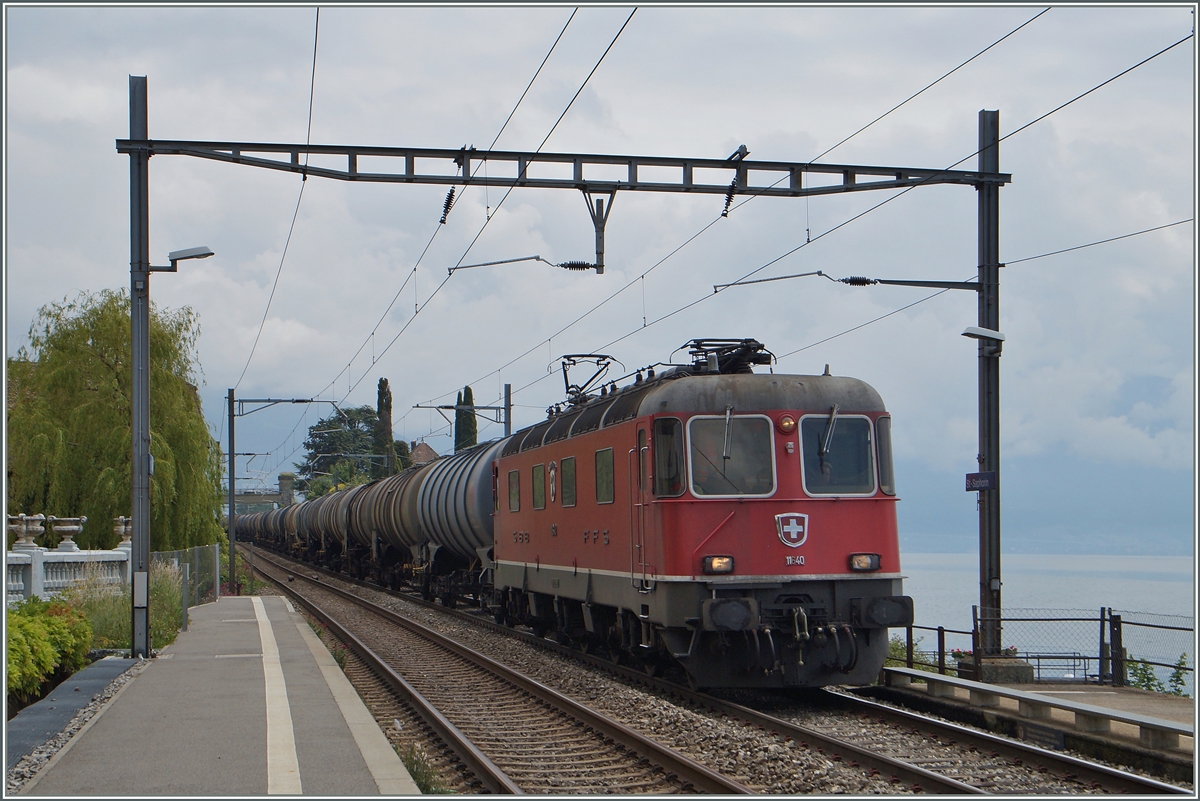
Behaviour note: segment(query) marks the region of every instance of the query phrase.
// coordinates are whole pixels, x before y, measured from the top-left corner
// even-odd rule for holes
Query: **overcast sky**
[[[515,427],[533,424],[564,394],[556,360],[564,353],[608,352],[629,369],[664,361],[694,337],[756,337],[780,357],[775,372],[852,374],[876,387],[893,415],[903,544],[913,550],[974,550],[979,522],[962,476],[977,468],[977,347],[960,332],[978,323],[974,293],[920,289],[893,287],[854,288],[812,277],[712,291],[768,264],[755,279],[821,270],[832,276],[964,280],[977,273],[976,196],[969,186],[923,186],[842,226],[895,192],[750,201],[721,219],[723,196],[618,192],[607,226],[604,276],[524,262],[458,272],[442,285],[450,266],[538,255],[550,261],[595,260],[593,227],[578,191],[541,190],[466,189],[441,226],[445,187],[308,180],[288,242],[302,182],[298,175],[177,156],[159,156],[150,163],[151,260],[162,265],[169,251],[205,243],[218,255],[152,279],[152,298],[161,307],[192,306],[201,321],[202,400],[213,435],[227,443],[224,397],[318,397],[374,406],[377,378],[392,382],[396,436],[447,452],[453,443],[443,418],[413,404],[450,402],[469,383],[479,404],[498,403],[504,383],[514,385]],[[313,144],[488,148],[571,15],[573,8],[321,8],[314,67],[315,7],[5,7],[5,353],[15,355],[39,306],[80,292],[129,286],[129,158],[116,152],[115,140],[128,137],[128,75],[147,75],[151,138],[304,143],[310,119]],[[1001,191],[1001,326],[1003,522],[1006,550],[1192,554],[1194,485],[1195,46],[1192,38],[1002,142],[999,165],[1014,178]],[[824,152],[1042,11],[1044,7],[639,8],[542,149],[549,152],[724,158],[745,143],[752,159],[945,168],[975,153],[980,109],[998,109],[1005,136],[1190,35],[1193,7],[1057,7],[831,152]],[[536,150],[629,17],[633,7],[580,7],[495,148]],[[281,406],[238,419],[237,450],[271,454],[239,459],[238,473],[268,484],[300,459],[305,431],[331,408]],[[1182,221],[1162,230],[1053,256],[1033,257]],[[501,435],[500,425],[480,423],[480,439]]]

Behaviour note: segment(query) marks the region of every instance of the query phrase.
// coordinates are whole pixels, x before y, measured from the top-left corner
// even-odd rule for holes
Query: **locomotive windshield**
[[[703,496],[768,495],[774,492],[775,482],[771,423],[767,418],[755,416],[693,417],[688,423],[690,454],[689,465],[693,494]]]
[[[805,488],[809,494],[872,494],[875,490],[871,435],[871,422],[868,418],[839,416],[835,406],[829,415],[813,415],[804,417],[801,422],[803,467]]]

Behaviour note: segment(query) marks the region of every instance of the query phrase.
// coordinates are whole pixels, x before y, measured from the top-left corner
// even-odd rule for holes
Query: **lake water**
[[[1124,619],[1187,627],[1195,626],[1195,567],[1191,557],[1005,554],[1001,559],[1002,603],[1006,615],[1023,616],[1019,609],[1056,610],[1080,610],[1097,619],[1100,607],[1109,607],[1118,612],[1140,612],[1148,615],[1123,615]],[[936,554],[906,553],[902,555],[905,594],[914,599],[916,625],[970,631],[972,624],[972,606],[979,603],[979,554]],[[1099,623],[1006,623],[1002,643],[1019,647],[1022,651],[1098,653]],[[1189,667],[1195,665],[1194,633],[1125,626],[1124,645],[1131,655],[1174,664],[1181,653],[1186,653]],[[937,632],[914,632],[924,638],[918,648],[936,651]],[[948,635],[946,647],[970,649],[969,637]],[[1158,675],[1165,682],[1171,671],[1159,668]],[[1182,618],[1161,618],[1157,615],[1186,616]]]

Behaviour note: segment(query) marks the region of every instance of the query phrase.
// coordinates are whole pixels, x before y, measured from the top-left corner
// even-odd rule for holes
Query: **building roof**
[[[438,458],[438,454],[430,446],[423,442],[414,445],[411,452],[412,465],[422,465],[433,461]]]

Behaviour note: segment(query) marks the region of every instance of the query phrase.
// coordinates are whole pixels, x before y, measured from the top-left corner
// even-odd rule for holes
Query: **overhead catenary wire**
[[[706,294],[642,326],[633,329],[621,336],[594,349],[601,351],[655,325],[689,309],[742,282],[814,242],[860,219],[870,213],[915,189],[924,184],[917,184],[906,188],[861,212],[845,220],[815,237],[800,244],[744,275],[721,290]],[[998,141],[1003,141],[1023,131],[1123,76],[1159,57],[1191,38],[1193,34],[1189,35],[1166,47],[1046,113],[1000,137]],[[978,155],[980,151],[976,150],[945,168],[951,169]],[[922,300],[887,314],[878,319],[884,318],[936,296],[948,290],[942,290]],[[513,391],[514,394],[538,383],[547,377],[543,376]],[[632,280],[625,288],[633,284]],[[844,335],[847,331],[835,336]],[[859,326],[849,330],[857,330]]]
[[[554,336],[559,336],[603,307],[641,280],[643,289],[645,277],[713,227],[731,211],[736,210],[757,199],[759,195],[753,195],[732,206],[734,184],[727,196],[725,207],[722,213],[645,271],[615,291],[585,312],[555,332]],[[1007,33],[888,110],[820,154],[809,160],[809,164],[816,161],[865,131],[918,96],[975,60],[1031,23],[1051,9],[1047,8]],[[492,371],[470,383],[477,383],[493,373],[498,373],[537,350],[539,343]],[[448,396],[448,392],[424,401],[428,403]],[[812,241],[806,219],[806,244]],[[786,176],[776,181],[772,187],[785,180]],[[642,327],[646,327],[645,313]],[[808,199],[806,195],[806,217]]]
[[[1178,221],[1088,243],[1023,258],[1004,261],[1006,267],[1021,263],[1049,257],[1114,242],[1192,222],[1193,218]],[[835,334],[781,355],[777,358],[782,359],[853,332],[875,323],[946,293],[950,289],[943,289],[885,314]],[[973,276],[963,280],[974,280],[978,276]]]
[[[603,62],[632,19],[637,10],[636,6],[611,41],[569,102],[534,152],[540,152]],[[380,353],[379,358],[382,358],[424,308],[433,300],[454,274],[452,270],[438,285],[396,335]],[[457,262],[455,268],[460,266],[495,216],[495,211],[490,219],[486,219]],[[497,204],[496,211],[497,213],[515,187],[510,186]],[[369,370],[351,386],[343,398],[348,397],[358,385],[369,374]]]
[[[509,123],[515,114],[542,70],[557,47],[578,10],[574,9],[532,77],[506,119],[493,139],[488,149],[493,149]],[[439,233],[449,211],[452,196],[448,196],[443,215],[438,226],[434,227],[433,233],[415,263],[408,277],[398,291],[372,330],[370,336],[374,335],[385,320],[410,279],[414,278],[418,268]],[[322,390],[321,394],[333,387],[341,376],[348,373],[354,361],[362,351],[366,344],[366,339],[347,363],[345,370],[340,371]],[[486,167],[486,161],[479,165],[476,165],[474,173],[470,176],[464,176],[464,191],[470,186],[471,180],[481,167]],[[372,358],[372,367],[386,353],[387,347],[379,355]],[[414,318],[422,308],[419,301],[414,301]],[[347,392],[347,397],[359,383],[357,381],[354,386],[350,387]],[[433,294],[442,288],[440,284]],[[488,222],[492,216],[489,212]],[[414,281],[414,292],[416,287]]]
[[[240,376],[234,386],[235,390],[239,387],[246,374],[254,356],[264,328],[283,269],[303,197],[308,174],[302,170],[302,180],[295,207],[276,273],[264,312],[249,354]],[[320,7],[317,7],[314,29],[314,38],[307,125],[306,130],[306,148],[303,168],[307,169],[309,153],[307,149],[311,144],[311,133],[313,109],[313,102],[315,91],[315,74],[317,55]]]
[[[441,225],[434,226],[433,232],[405,281],[398,290],[379,320],[373,328],[371,332],[349,361],[346,368],[338,373],[317,395],[318,396],[323,394],[334,386],[343,373],[348,373],[353,362],[362,351],[365,346],[367,341],[371,341],[377,332],[379,327],[387,317],[396,302],[399,298],[408,282],[416,276],[417,269],[432,245],[441,229]],[[489,150],[493,149],[510,122],[526,97],[533,84],[541,73],[543,69],[561,41],[565,33],[579,9],[575,8],[569,16],[568,19],[552,44],[525,88],[507,117],[500,127],[492,141]],[[373,353],[372,361],[372,367],[386,352],[387,348],[376,357]],[[415,302],[414,307],[414,318],[419,313],[421,306]],[[281,461],[281,462],[291,457],[300,448],[296,448]],[[482,165],[486,170],[486,161],[481,165],[477,165],[475,171],[472,175],[476,174]],[[347,397],[352,392],[354,387],[350,387],[347,393]],[[311,127],[311,95],[310,97],[310,129]],[[490,221],[491,215],[489,212],[488,219]],[[403,328],[407,328],[407,322]],[[414,280],[414,291],[416,289]],[[467,186],[470,183],[468,179]],[[609,49],[612,48],[610,43]],[[292,429],[294,434],[295,428]],[[439,285],[438,289],[442,288]],[[361,382],[362,378],[358,380]]]

